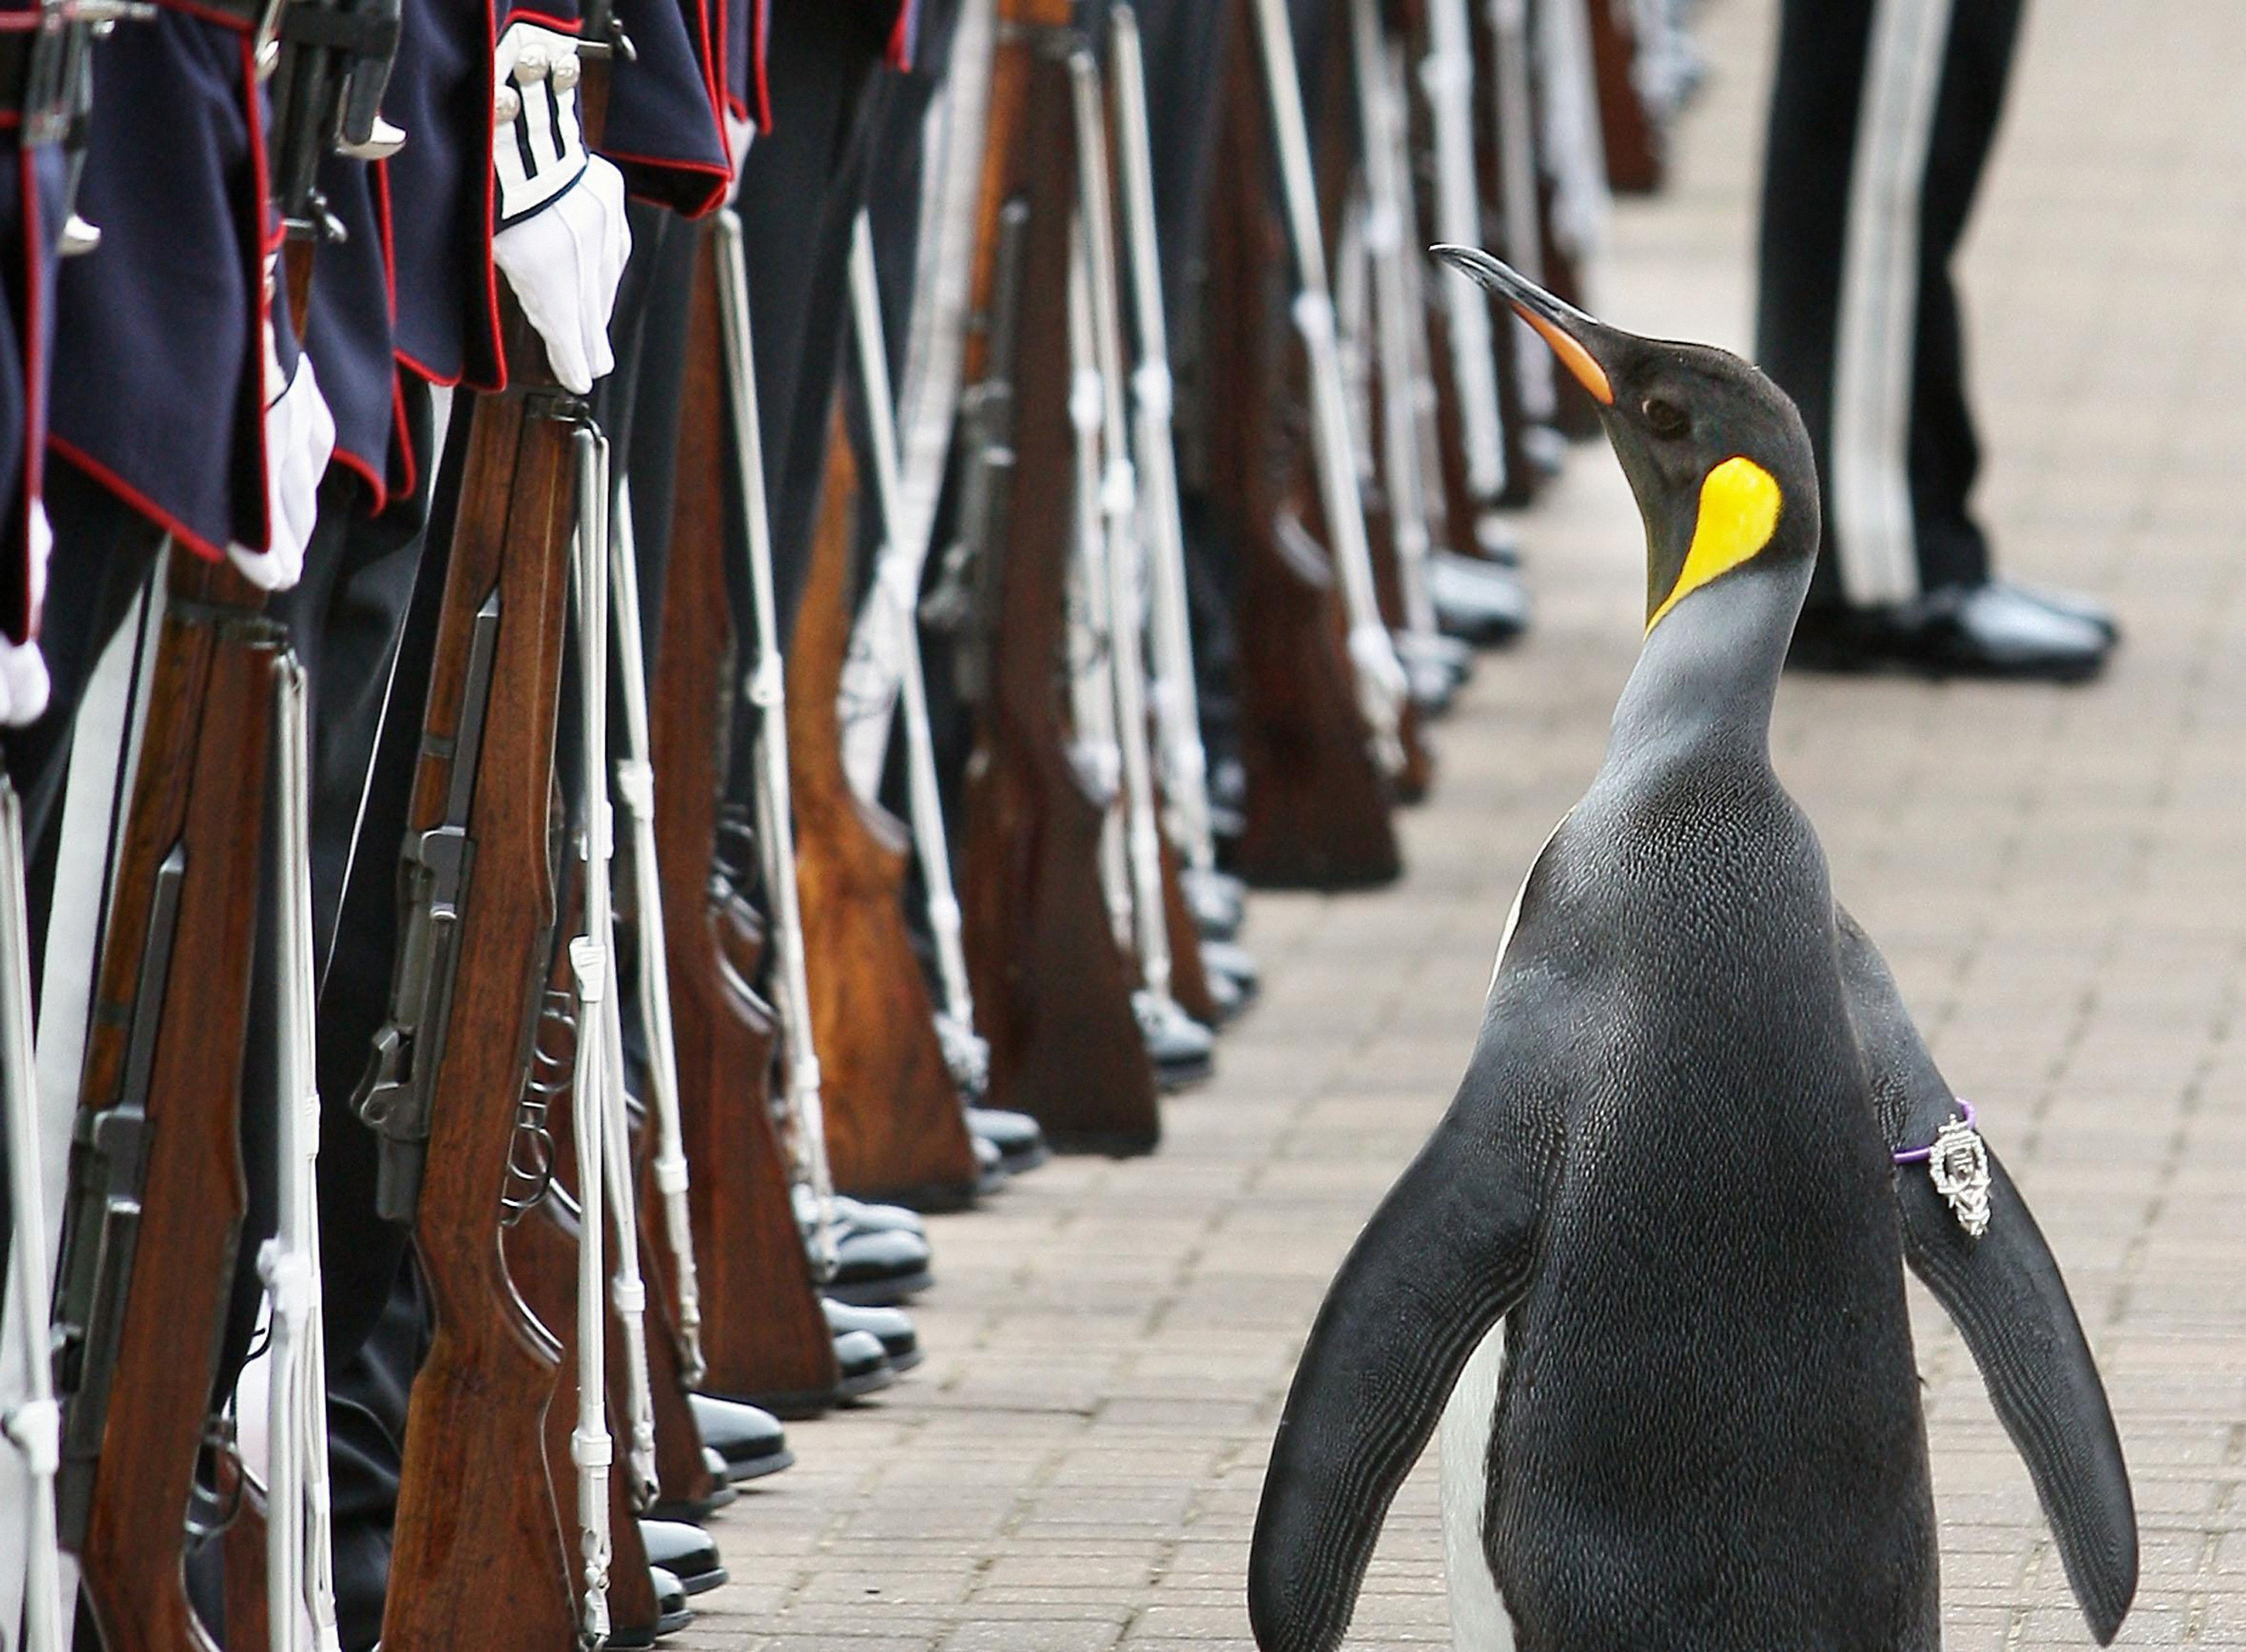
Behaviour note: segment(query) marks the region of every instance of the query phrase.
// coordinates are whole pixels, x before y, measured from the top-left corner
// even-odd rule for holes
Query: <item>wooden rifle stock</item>
[[[1216,1001],[1201,952],[1201,931],[1185,897],[1179,852],[1166,831],[1160,845],[1163,908],[1171,953],[1170,990],[1174,1000],[1190,1016],[1206,1025],[1215,1026],[1224,1017]]]
[[[738,659],[725,572],[727,466],[722,349],[712,251],[707,229],[695,262],[677,465],[677,483],[650,709],[652,761],[658,774],[657,826],[684,1132],[696,1177],[689,1196],[704,1314],[704,1386],[712,1393],[755,1401],[786,1416],[810,1415],[832,1404],[838,1379],[831,1337],[819,1303],[769,1101],[776,1029],[771,1013],[724,956],[720,935],[733,894],[718,869],[718,828]],[[657,1277],[675,1292],[675,1270],[658,1234]]]
[[[232,1506],[235,1513],[216,1540],[221,1544],[223,1641],[228,1648],[264,1649],[272,1645],[269,1601],[267,1590],[269,1526],[267,1498],[237,1458],[223,1455],[216,1466],[215,1492],[222,1506]]]
[[[61,1383],[66,1404],[60,1505],[63,1542],[79,1555],[84,1588],[106,1645],[144,1652],[209,1652],[214,1644],[184,1591],[186,1521],[208,1420],[246,1193],[241,1152],[241,1079],[251,978],[275,674],[284,639],[257,611],[262,598],[229,569],[175,547],[124,846],[118,864],[85,1056],[62,1269]]]
[[[1380,772],[1358,702],[1331,560],[1302,526],[1303,431],[1283,432],[1274,416],[1284,377],[1274,349],[1274,273],[1286,264],[1270,202],[1266,104],[1251,47],[1250,18],[1236,17],[1212,204],[1208,357],[1212,405],[1227,411],[1209,423],[1208,469],[1212,502],[1239,560],[1238,598],[1240,751],[1248,778],[1244,831],[1235,860],[1240,874],[1262,887],[1344,887],[1385,884],[1401,871],[1389,783]]]
[[[416,1049],[417,1061],[434,1063],[413,1235],[435,1315],[435,1337],[412,1388],[382,1641],[390,1652],[438,1652],[470,1645],[493,1652],[549,1652],[576,1636],[570,1553],[554,1492],[546,1428],[561,1349],[517,1295],[500,1254],[498,1226],[555,921],[550,800],[575,485],[575,407],[521,371],[543,353],[510,297],[504,342],[516,382],[473,403],[412,801],[407,846],[447,826],[460,761],[474,763],[467,826],[474,881],[459,893],[448,1028],[439,1048]]]
[[[1640,46],[1636,24],[1624,0],[1588,0],[1587,11],[1609,187],[1618,194],[1650,194],[1658,191],[1667,180],[1667,135],[1659,119],[1638,88],[1637,71]]]
[[[650,1387],[656,1427],[657,1477],[664,1505],[695,1508],[711,1507],[730,1498],[725,1480],[711,1472],[704,1453],[704,1438],[689,1400],[675,1328],[664,1288],[653,1288],[649,1290],[646,1331]],[[638,1200],[642,1273],[650,1282],[664,1279],[670,1261],[660,1238],[660,1214],[644,1196]],[[612,1385],[610,1395],[611,1414],[621,1414],[620,1396]],[[638,1186],[648,1186],[643,1175]]]
[[[858,472],[839,410],[832,432],[820,513],[787,667],[787,733],[811,1013],[822,1073],[828,1152],[838,1191],[936,1207],[955,1207],[971,1201],[978,1175],[964,1117],[936,1028],[934,1003],[906,924],[903,905],[910,840],[902,822],[856,794],[843,765],[839,700],[852,620],[847,595],[857,519]]]
[[[992,327],[1013,329],[1013,459],[999,523],[968,524],[983,534],[985,663],[976,747],[967,772],[962,887],[964,938],[981,1030],[990,1045],[990,1105],[1031,1112],[1057,1147],[1129,1152],[1151,1150],[1160,1133],[1154,1071],[1131,1003],[1133,973],[1111,927],[1097,864],[1103,808],[1086,790],[1068,754],[1063,714],[1067,552],[1074,529],[1066,295],[1076,173],[1067,0],[1004,0],[992,92],[993,124],[985,156],[974,311],[984,318],[985,337],[970,340],[970,375],[989,368]],[[1010,236],[1002,223],[1009,202],[1027,202],[1016,316],[996,315]]]

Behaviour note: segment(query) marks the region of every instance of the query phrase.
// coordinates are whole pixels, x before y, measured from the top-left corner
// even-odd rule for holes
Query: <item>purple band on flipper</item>
[[[1892,1156],[1893,1163],[1897,1166],[1926,1163],[1930,1159],[1934,1148],[1930,1144],[1926,1146],[1895,1152]],[[1977,1118],[1976,1110],[1970,1101],[1960,1096],[1957,1100],[1963,1112],[1964,1124],[1970,1128],[1977,1128]]]

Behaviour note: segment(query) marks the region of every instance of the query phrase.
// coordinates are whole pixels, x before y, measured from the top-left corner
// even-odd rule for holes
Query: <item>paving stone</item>
[[[2007,572],[2098,593],[2119,609],[2127,641],[2106,679],[2086,689],[1789,677],[1773,736],[1779,770],[1821,828],[1840,894],[1880,939],[1946,1072],[1976,1100],[2062,1262],[2114,1400],[2145,1534],[2143,1581],[2122,1645],[2246,1648],[2246,160],[2234,121],[2236,17],[2202,0],[2141,0],[2121,26],[2104,0],[2038,0],[1962,271],[1987,453],[1980,500]],[[702,1598],[683,1652],[1104,1652],[1106,1648],[1248,1649],[1242,1576],[1273,1424],[1304,1334],[1339,1256],[1447,1102],[1470,1050],[1502,917],[1530,858],[1593,772],[1639,630],[1641,531],[1611,456],[1586,445],[1522,526],[1539,624],[1521,647],[1487,657],[1435,737],[1444,771],[1433,800],[1401,817],[1406,878],[1367,895],[1258,894],[1244,938],[1265,967],[1263,1002],[1222,1041],[1215,1081],[1166,1104],[1163,1149],[1148,1159],[1058,1161],[1010,1186],[983,1212],[934,1221],[940,1284],[914,1309],[929,1363],[868,1406],[790,1431],[801,1464],[716,1517],[734,1583]],[[1596,303],[1620,325],[1740,346],[1750,335],[1753,207],[1775,0],[1712,0],[1698,10],[1713,74],[1679,133],[1672,189],[1617,208]],[[2025,1652],[2088,1644],[2034,1496],[1955,1331],[1913,1288],[1944,1561],[1944,1644],[1953,1652]],[[1403,1487],[1367,1580],[1355,1644],[1448,1644],[1433,1472],[1424,1463]]]

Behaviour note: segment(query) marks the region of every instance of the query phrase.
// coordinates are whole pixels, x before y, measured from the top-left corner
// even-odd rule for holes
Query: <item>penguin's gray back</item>
[[[1934,1526],[1888,1154],[1871,1105],[1839,974],[1831,892],[1814,831],[1764,764],[1609,765],[1533,872],[1507,961],[1559,971],[1574,1009],[1563,1039],[1570,1082],[1561,1163],[1549,1189],[1533,1284],[1508,1319],[1482,1536],[1523,1652],[1726,1652],[1936,1647]]]

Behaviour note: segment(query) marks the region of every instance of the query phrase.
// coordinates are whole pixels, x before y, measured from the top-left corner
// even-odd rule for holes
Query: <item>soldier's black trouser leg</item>
[[[2023,0],[1787,0],[1767,146],[1759,263],[1758,360],[1800,406],[1820,460],[1827,537],[1810,602],[1903,600],[1925,589],[1977,583],[1990,576],[1989,547],[1967,508],[1980,452],[1965,392],[1961,317],[1950,268],[2001,114]]]

